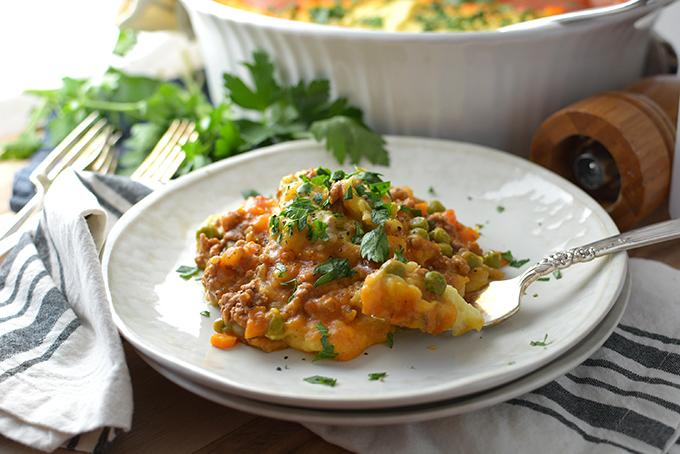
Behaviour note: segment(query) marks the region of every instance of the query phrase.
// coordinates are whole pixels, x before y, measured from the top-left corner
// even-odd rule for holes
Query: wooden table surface
[[[135,407],[131,432],[118,436],[109,454],[138,453],[152,454],[183,453],[189,454],[230,452],[235,453],[317,453],[332,454],[349,452],[341,448],[328,443],[298,423],[267,418],[228,408],[200,397],[174,384],[146,364],[128,343],[124,342],[125,350],[132,380]],[[680,269],[680,239],[669,242],[630,251],[630,256],[655,259]],[[13,172],[23,164],[15,162],[0,162],[0,225],[11,216],[8,203]],[[668,218],[667,207],[663,206],[641,224],[660,221]],[[71,451],[57,450],[58,454],[64,454]]]

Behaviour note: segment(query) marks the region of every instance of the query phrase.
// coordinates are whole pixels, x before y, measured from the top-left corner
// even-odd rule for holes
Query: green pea
[[[405,265],[401,262],[396,260],[392,260],[387,264],[385,266],[385,272],[389,274],[395,275],[404,278],[407,271]]]
[[[437,200],[432,200],[427,203],[427,213],[429,214],[441,212],[445,211],[445,208],[441,202]]]
[[[270,320],[269,325],[267,329],[266,336],[271,339],[276,338],[280,338],[283,334],[285,325],[285,321],[282,316],[277,314],[273,316]]]
[[[207,225],[202,226],[197,230],[196,235],[197,240],[199,238],[201,233],[205,234],[207,238],[211,239],[220,237],[220,233],[218,228],[215,226],[211,224],[207,224]]]
[[[450,243],[438,243],[438,244],[440,248],[440,252],[445,256],[449,258],[451,258],[452,257],[454,253],[453,248]]]
[[[446,231],[446,230],[440,227],[436,228],[430,232],[430,237],[434,242],[441,243],[450,243],[451,239],[449,235]]]
[[[417,216],[409,220],[409,227],[412,229],[419,228],[423,229],[427,231],[429,230],[429,224],[425,218],[421,216]]]
[[[219,318],[214,321],[213,326],[214,331],[218,333],[230,333],[234,330],[230,324],[226,324],[222,318]]]
[[[430,239],[429,233],[424,229],[420,228],[416,228],[411,230],[412,233],[416,234],[429,241]]]
[[[482,266],[483,262],[483,261],[482,257],[470,251],[466,251],[462,253],[461,254],[461,255],[466,261],[470,268],[474,268]]]
[[[424,284],[426,289],[438,295],[443,294],[447,286],[447,282],[443,275],[436,271],[430,271],[425,275],[424,280]]]
[[[483,263],[492,268],[500,268],[502,261],[502,256],[500,252],[496,251],[489,251],[483,255]]]

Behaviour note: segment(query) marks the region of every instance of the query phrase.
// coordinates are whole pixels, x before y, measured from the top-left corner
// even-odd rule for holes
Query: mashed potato
[[[494,251],[484,254],[477,243],[477,231],[458,222],[454,212],[435,201],[427,202],[415,197],[409,187],[393,187],[376,173],[360,171],[350,174],[319,168],[284,177],[274,198],[250,197],[237,209],[209,217],[197,232],[197,264],[205,271],[202,280],[209,300],[221,308],[221,317],[215,324],[216,331],[229,333],[242,342],[269,352],[289,347],[343,361],[354,359],[371,345],[384,342],[397,327],[415,329],[435,335],[450,330],[456,336],[468,331],[481,329],[483,320],[479,312],[464,301],[465,295],[480,288],[490,280],[502,278],[500,254]]]

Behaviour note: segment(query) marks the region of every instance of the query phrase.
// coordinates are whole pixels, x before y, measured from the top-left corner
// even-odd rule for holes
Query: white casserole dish
[[[621,89],[642,77],[657,12],[671,0],[633,0],[624,4],[528,22],[492,32],[413,33],[375,31],[320,25],[273,18],[236,9],[208,0],[180,0],[188,13],[203,55],[209,91],[215,101],[224,95],[223,73],[231,73],[248,78],[242,63],[252,61],[252,51],[262,49],[270,55],[284,84],[324,77],[330,80],[334,96],[347,96],[350,103],[362,109],[366,123],[380,133],[445,138],[485,145],[528,157],[532,137],[542,121],[552,113],[574,102],[596,93]]]

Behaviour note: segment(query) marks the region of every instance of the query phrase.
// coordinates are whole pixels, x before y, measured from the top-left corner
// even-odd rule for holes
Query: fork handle
[[[522,276],[522,285],[524,290],[537,279],[558,270],[564,269],[574,264],[590,261],[597,257],[624,251],[670,240],[680,238],[680,219],[675,219],[632,230],[579,247],[557,252],[543,259],[527,270]]]
[[[21,229],[21,228],[35,212],[41,208],[43,198],[39,190],[24,206],[20,211],[13,216],[11,224],[0,238],[1,241],[7,238]]]

